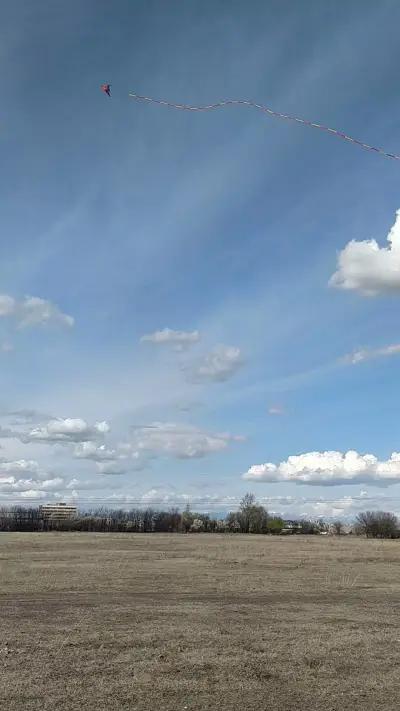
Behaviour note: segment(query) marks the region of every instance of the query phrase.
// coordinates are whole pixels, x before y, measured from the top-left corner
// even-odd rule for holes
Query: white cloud
[[[364,491],[360,491],[358,495],[350,496],[345,496],[329,499],[324,497],[312,498],[277,497],[263,498],[258,501],[270,512],[288,519],[296,519],[307,518],[314,519],[321,518],[334,520],[339,519],[349,522],[353,521],[357,513],[366,509],[375,510],[387,510],[399,513],[399,504],[390,497],[380,496],[371,497]]]
[[[226,449],[230,441],[239,439],[226,433],[218,434],[212,434],[188,425],[180,425],[173,423],[155,423],[151,426],[138,428],[134,433],[133,446],[138,452],[146,452],[150,455],[157,456],[167,456],[182,459],[200,458]]]
[[[99,445],[94,442],[88,441],[76,445],[74,452],[74,457],[80,459],[87,459],[96,463],[99,473],[105,475],[118,475],[141,470],[145,467],[146,461],[144,457],[137,451],[133,447],[131,443],[120,443],[113,448],[109,448],[104,445]]]
[[[33,460],[29,460],[21,459],[22,460],[10,461],[0,461],[0,476],[3,474],[12,474],[16,475],[21,474],[26,475],[27,473],[34,474],[38,474],[40,470],[38,462]]]
[[[74,457],[80,459],[88,459],[96,462],[111,461],[117,458],[117,453],[115,449],[107,448],[105,444],[99,445],[91,441],[85,441],[78,444],[75,448],[74,453]]]
[[[0,476],[0,493],[7,496],[14,495],[25,498],[43,498],[47,492],[54,492],[63,487],[64,485],[64,480],[58,476],[51,479],[40,480],[32,478],[23,478],[23,479],[13,476],[4,477]]]
[[[63,478],[59,477],[55,477],[55,478],[42,481],[35,483],[39,483],[41,490],[46,491],[52,491],[61,487],[65,484]]]
[[[285,409],[278,405],[274,405],[276,406],[271,406],[268,410],[268,414],[272,416],[281,416],[285,414]]]
[[[36,297],[27,297],[18,306],[17,314],[18,322],[20,327],[53,324],[70,327],[74,326],[74,321],[73,317],[60,311],[58,307],[46,300]]]
[[[62,495],[64,501],[72,500],[90,505],[128,508],[133,507],[162,509],[176,507],[182,510],[188,503],[192,511],[202,511],[224,515],[229,511],[237,510],[242,497],[209,493],[202,495],[193,495],[193,493],[177,491],[175,487],[168,485],[155,486],[143,493],[117,492],[99,497],[95,494],[89,494],[82,497],[80,493],[82,489],[90,489],[89,482],[84,483],[74,479],[67,485]],[[298,519],[305,518],[315,520],[322,517],[327,520],[339,518],[350,523],[358,512],[366,509],[390,510],[400,514],[398,503],[394,503],[391,498],[380,495],[372,497],[361,491],[358,495],[332,498],[319,497],[313,498],[285,496],[267,496],[258,498],[257,503],[265,507],[271,515],[278,515],[285,519]],[[59,497],[61,492],[48,491],[47,495],[41,492],[40,498]],[[37,492],[41,489],[32,489]]]
[[[325,497],[311,498],[286,496],[266,497],[260,497],[257,501],[267,509],[271,515],[276,515],[281,516],[285,519],[292,519],[297,520],[303,518],[317,519],[322,517],[329,519],[339,518],[346,519],[353,518],[356,512],[365,508],[366,502],[361,499],[361,493],[357,496],[344,496],[332,499],[326,499]]]
[[[328,451],[326,452],[313,452],[292,456],[279,464],[267,463],[252,466],[243,476],[244,479],[256,482],[291,482],[299,484],[320,485],[331,485],[365,483],[369,483],[373,485],[388,485],[400,482],[400,453],[393,452],[389,460],[380,461],[372,454],[362,455],[354,451],[343,453],[336,451]]]
[[[231,378],[244,363],[240,349],[236,347],[223,345],[218,345],[197,364],[190,372],[190,379],[196,382],[210,381],[219,382],[223,382]]]
[[[64,486],[64,479],[57,476],[52,476],[41,469],[37,461],[21,459],[13,461],[0,461],[0,494],[5,497],[8,501],[12,500],[44,498],[47,493],[55,492]]]
[[[380,247],[375,239],[361,241],[351,240],[338,255],[338,268],[335,274],[330,278],[330,285],[339,288],[350,290],[356,290],[366,295],[374,295],[380,293],[400,291],[400,209],[396,213],[396,220],[387,237],[389,245],[385,247]]]
[[[23,500],[35,500],[48,498],[46,492],[36,489],[31,489],[23,491],[20,495]]]
[[[51,444],[54,443],[72,443],[85,442],[98,439],[108,433],[110,428],[106,422],[98,422],[91,426],[85,420],[78,418],[67,418],[65,419],[58,419],[50,420],[45,426],[34,428],[26,435],[21,436],[22,442],[43,442]]]
[[[175,507],[183,508],[189,503],[192,509],[203,510],[232,510],[237,508],[239,503],[237,497],[233,496],[226,496],[222,497],[217,494],[209,494],[202,496],[197,496],[187,493],[176,492],[175,488],[171,486],[156,486],[142,494],[116,493],[104,498],[104,503],[130,506],[149,507],[166,507],[168,508]]]
[[[72,488],[75,492],[76,489],[83,490],[92,490],[96,488],[97,481],[89,480],[83,480],[76,478],[78,477],[74,477],[66,484],[65,489],[69,492]]]
[[[8,295],[4,294],[0,294],[0,317],[8,317],[14,315],[16,310],[17,304],[16,300]]]
[[[109,461],[97,462],[97,467],[100,474],[105,475],[118,475],[127,474],[134,471],[140,471],[144,469],[148,462],[146,457],[141,453],[135,450],[129,445],[119,445],[117,448],[115,459]]]
[[[72,327],[74,323],[73,317],[63,313],[58,307],[49,301],[38,297],[27,296],[23,300],[19,301],[6,294],[0,294],[0,317],[4,317],[12,318],[18,327],[22,328],[30,326],[50,325],[59,325],[68,327]]]
[[[387,357],[400,354],[400,344],[393,344],[388,346],[376,349],[361,349],[347,355],[343,359],[343,363],[350,363],[354,365],[358,364],[364,361],[369,360],[376,359],[382,357]]]
[[[150,334],[147,334],[141,337],[140,342],[149,342],[158,345],[171,345],[180,350],[187,348],[200,341],[200,333],[196,330],[191,332],[174,330],[169,328],[165,328]]]

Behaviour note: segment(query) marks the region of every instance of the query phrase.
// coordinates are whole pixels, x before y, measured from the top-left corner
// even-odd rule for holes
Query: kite
[[[101,86],[101,90],[110,97],[111,97],[110,89],[111,85],[109,84],[102,84]]]
[[[312,128],[319,129],[332,134],[346,141],[357,145],[365,150],[372,151],[391,159],[400,160],[400,155],[389,153],[380,148],[375,147],[361,141],[337,130],[333,128],[292,115],[275,111],[268,107],[250,100],[238,99],[234,99],[222,100],[216,103],[196,106],[185,104],[172,103],[173,102],[140,95],[130,91],[129,96],[137,101],[150,103],[185,111],[200,112],[214,110],[223,107],[235,105],[246,105],[257,109],[267,114],[280,119],[296,122]]]

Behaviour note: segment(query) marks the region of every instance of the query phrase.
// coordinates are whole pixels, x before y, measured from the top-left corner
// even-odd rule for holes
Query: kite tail
[[[400,160],[400,155],[387,152],[380,148],[372,146],[335,129],[330,127],[295,116],[275,111],[268,107],[249,100],[234,99],[221,101],[216,103],[205,105],[196,106],[184,104],[174,103],[164,100],[139,95],[130,91],[129,96],[138,101],[157,104],[180,110],[198,112],[208,111],[231,105],[246,105],[257,109],[267,114],[283,120],[293,121],[304,125],[330,133],[348,142],[355,144],[368,151],[372,151],[394,160]]]

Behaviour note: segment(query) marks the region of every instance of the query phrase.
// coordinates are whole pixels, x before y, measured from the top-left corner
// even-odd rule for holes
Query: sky
[[[273,513],[348,518],[362,510],[376,508],[400,512],[400,447],[398,424],[400,354],[399,312],[400,294],[400,163],[366,151],[324,132],[269,117],[244,105],[196,114],[134,101],[129,92],[195,105],[230,98],[249,99],[332,127],[391,152],[400,153],[398,72],[400,5],[394,0],[350,0],[342,14],[333,2],[177,0],[79,0],[32,3],[18,0],[1,4],[0,55],[2,66],[0,208],[0,504],[74,500],[80,505],[177,505],[217,511],[232,509],[248,490]],[[111,99],[99,90],[103,82],[111,83]]]

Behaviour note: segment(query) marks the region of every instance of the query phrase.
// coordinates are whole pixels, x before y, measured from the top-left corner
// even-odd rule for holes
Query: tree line
[[[39,508],[18,506],[4,507],[0,508],[0,531],[16,532],[55,531],[88,532],[126,532],[147,533],[158,532],[181,533],[234,533],[279,535],[285,533],[313,535],[329,532],[336,535],[342,535],[348,531],[341,520],[329,525],[320,519],[316,521],[302,519],[296,522],[288,522],[277,516],[270,515],[264,507],[257,504],[253,494],[246,494],[240,503],[238,511],[230,512],[222,519],[204,513],[192,512],[189,505],[182,511],[174,507],[167,511],[149,508],[134,508],[129,510],[101,508],[79,512],[75,518],[45,518]],[[396,516],[392,513],[377,511],[366,511],[357,515],[354,525],[349,532],[371,538],[400,538],[400,525]]]

